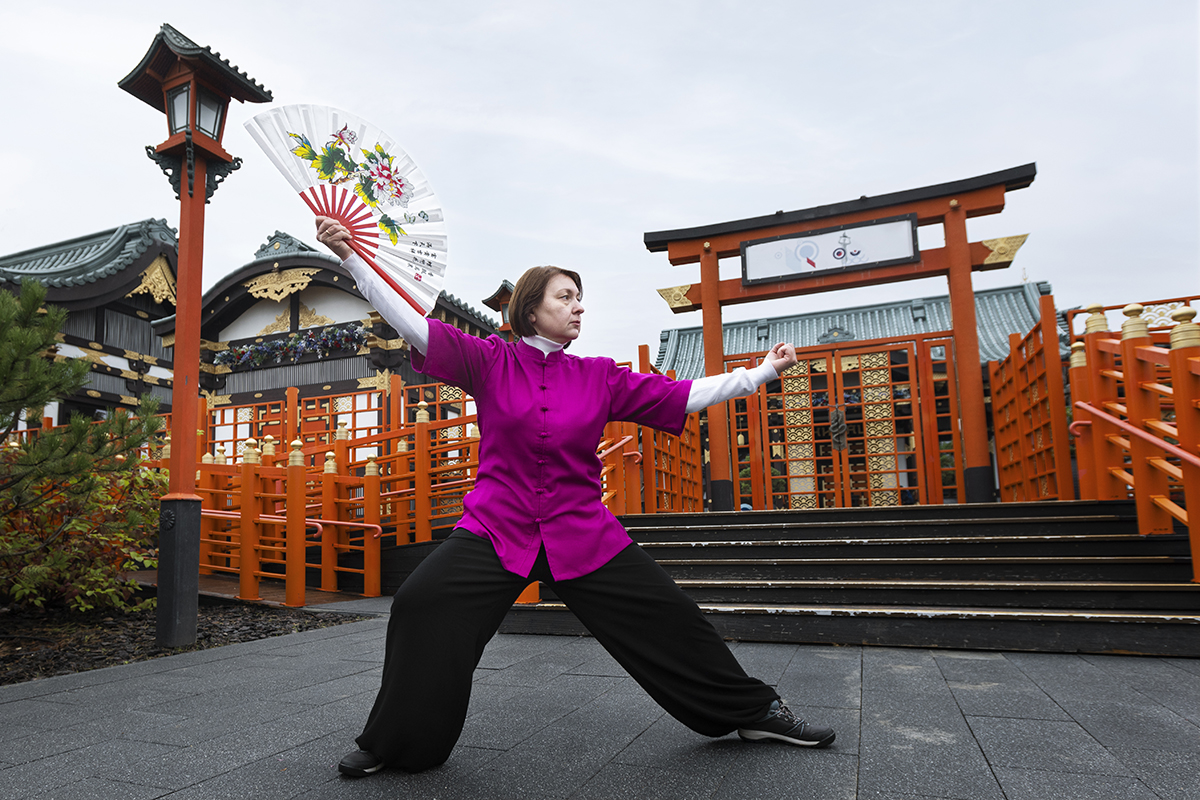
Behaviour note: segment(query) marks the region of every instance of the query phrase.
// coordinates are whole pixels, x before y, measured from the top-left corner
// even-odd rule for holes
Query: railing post
[[[241,470],[241,496],[239,528],[239,543],[240,559],[238,600],[260,600],[258,571],[260,567],[259,536],[260,497],[258,491],[259,460],[256,440],[248,439],[243,450]]]
[[[431,520],[432,511],[431,496],[431,455],[430,451],[428,403],[422,399],[417,413],[414,476],[415,490],[414,495],[414,521],[415,527],[414,542],[432,541]]]
[[[210,471],[203,468],[207,465],[214,464],[213,455],[204,450],[201,459],[201,466],[197,473],[196,492],[201,498],[201,509],[212,509],[216,507],[214,490],[217,477]],[[201,575],[211,574],[212,541],[216,526],[216,522],[211,518],[205,518],[202,513],[200,525],[199,560],[199,571]]]
[[[1042,346],[1049,397],[1047,401],[1049,408],[1054,456],[1055,480],[1058,500],[1071,500],[1075,498],[1071,466],[1069,439],[1067,435],[1067,421],[1061,357],[1058,342],[1057,315],[1053,295],[1043,295],[1040,300],[1040,318]]]
[[[1118,380],[1109,373],[1116,370],[1116,355],[1107,349],[1101,349],[1101,342],[1113,339],[1107,328],[1107,321],[1098,303],[1086,307],[1092,312],[1085,322],[1085,340],[1091,403],[1102,410],[1108,410],[1108,404],[1119,402],[1119,391]],[[1094,453],[1096,500],[1123,500],[1128,498],[1129,492],[1128,486],[1111,471],[1124,468],[1124,450],[1108,438],[1119,434],[1119,428],[1097,417],[1092,422],[1092,441]]]
[[[321,532],[321,589],[325,591],[337,591],[336,567],[337,563],[337,540],[339,535],[334,526],[326,526]],[[322,489],[322,508],[321,519],[337,520],[337,506],[336,499],[338,471],[335,453],[331,451],[326,453],[321,485]]]
[[[1073,427],[1075,439],[1076,465],[1081,499],[1092,500],[1097,499],[1095,451],[1093,423],[1080,417],[1081,411],[1075,411],[1074,420],[1082,423]],[[1070,367],[1069,373],[1072,402],[1092,402],[1091,387],[1085,344],[1081,342],[1076,342],[1071,345]]]
[[[1161,406],[1158,394],[1143,389],[1143,384],[1157,382],[1156,364],[1140,359],[1136,349],[1151,343],[1147,322],[1141,318],[1143,307],[1139,304],[1129,304],[1122,311],[1129,318],[1123,323],[1121,344],[1127,421],[1133,426],[1144,429],[1148,420],[1161,421]],[[1173,532],[1173,524],[1171,515],[1154,501],[1155,497],[1166,497],[1170,494],[1168,476],[1150,464],[1150,459],[1158,456],[1162,453],[1150,443],[1138,437],[1130,436],[1131,472],[1134,482],[1139,531],[1143,535]]]
[[[364,585],[363,594],[367,597],[377,597],[381,595],[381,541],[371,529],[364,529],[363,534],[364,562]],[[364,512],[363,521],[368,524],[380,524],[380,471],[374,455],[367,457],[367,464],[364,470],[363,495]]]
[[[286,390],[286,399],[284,409],[284,440],[290,442],[300,438],[300,430],[299,419],[300,411],[299,388],[289,386]]]
[[[298,438],[291,441],[291,451],[288,457],[287,473],[286,506],[285,606],[300,607],[305,606],[306,564],[306,486],[307,482],[305,460],[302,451],[302,443]]]
[[[1171,318],[1177,322],[1170,335],[1171,348],[1170,359],[1179,447],[1193,455],[1200,455],[1200,390],[1200,326],[1192,321],[1197,312],[1189,306],[1172,311]],[[1181,460],[1182,479],[1193,568],[1193,582],[1200,583],[1200,467]]]

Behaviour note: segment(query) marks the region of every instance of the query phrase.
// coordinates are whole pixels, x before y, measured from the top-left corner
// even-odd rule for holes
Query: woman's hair
[[[573,281],[581,296],[583,290],[580,276],[576,272],[553,266],[541,266],[528,269],[518,280],[509,303],[508,322],[519,338],[538,334],[528,317],[542,302],[547,286],[556,275],[564,275]]]

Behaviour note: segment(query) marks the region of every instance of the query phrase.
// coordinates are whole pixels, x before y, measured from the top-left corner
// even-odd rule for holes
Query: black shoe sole
[[[778,741],[797,746],[816,748],[825,748],[834,742],[836,738],[836,733],[832,733],[824,739],[812,741],[795,739],[778,734],[766,732],[755,731],[753,737],[739,731],[739,737],[744,741],[752,743],[760,743],[772,740]]]

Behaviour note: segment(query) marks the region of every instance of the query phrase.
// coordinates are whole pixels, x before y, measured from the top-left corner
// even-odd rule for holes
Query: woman
[[[700,609],[638,545],[602,504],[596,447],[609,420],[628,420],[678,434],[690,412],[748,393],[797,362],[791,344],[777,344],[758,368],[693,381],[676,381],[619,368],[611,359],[570,357],[564,350],[580,334],[582,285],[578,274],[554,267],[532,267],[516,283],[508,319],[521,340],[479,339],[416,313],[349,248],[347,230],[330,218],[317,217],[317,238],[341,258],[367,300],[410,344],[414,370],[463,389],[475,399],[481,438],[479,470],[458,527],[409,577],[394,596],[381,687],[356,750],[342,759],[339,771],[360,778],[390,766],[416,772],[445,762],[459,736],[467,711],[473,673],[485,647],[520,592],[534,579],[547,583],[596,638],[663,708],[694,731],[716,738],[735,730],[747,741],[774,740],[821,748],[835,740],[834,731],[797,719],[770,686],[747,676]]]

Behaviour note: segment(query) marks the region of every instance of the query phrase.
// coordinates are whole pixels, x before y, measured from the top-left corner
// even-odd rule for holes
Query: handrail
[[[1109,414],[1084,401],[1076,401],[1073,406],[1094,414],[1119,428],[1159,447],[1169,453],[1194,466],[1200,467],[1200,457],[1193,455],[1182,449],[1148,433],[1127,422]]]

